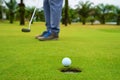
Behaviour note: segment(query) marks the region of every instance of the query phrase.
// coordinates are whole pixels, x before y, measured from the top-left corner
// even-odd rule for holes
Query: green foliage
[[[18,5],[16,1],[17,0],[10,0],[9,2],[5,2],[7,6],[12,13],[15,13],[16,12],[16,8]]]
[[[80,17],[81,21],[82,19],[83,25],[86,24],[86,20],[89,16],[91,11],[92,11],[92,7],[91,7],[93,3],[92,3],[88,1],[85,2],[85,3],[81,1],[80,3],[79,1],[79,4],[77,6],[78,13]]]
[[[14,17],[14,15],[17,9],[16,9],[18,5],[16,1],[17,0],[11,0],[8,2],[5,1],[6,4],[9,10],[9,17],[10,23],[13,23]]]
[[[100,24],[105,24],[105,23],[111,15],[111,14],[113,11],[113,5],[108,5],[100,4],[96,6],[96,15],[97,19],[102,23]]]
[[[69,11],[69,18],[71,22],[79,22],[79,18],[78,20],[79,16],[79,15],[76,9],[74,9],[70,8]]]
[[[101,24],[105,24],[105,22],[117,22],[117,25],[120,25],[120,8],[116,6],[112,5],[104,4],[100,4],[96,6],[92,4],[94,3],[88,1],[84,2],[79,2],[76,9],[71,9],[68,3],[69,3],[69,0],[65,0],[65,5],[62,11],[62,23],[68,25],[66,24],[71,24],[71,22],[75,22],[82,21],[83,25],[84,24],[87,22],[91,22],[92,25],[95,20],[102,22],[101,23]],[[34,7],[25,7],[25,9],[23,7],[18,9],[22,9],[20,10],[18,10],[17,4],[16,0],[11,0],[8,2],[6,2],[6,4],[8,8],[8,9],[6,7],[5,11],[7,16],[7,19],[10,19],[11,24],[12,23],[14,19],[15,18],[15,20],[20,20],[19,17],[22,18],[19,13],[20,11],[22,16],[23,16],[24,10],[25,12],[24,16],[27,21],[29,21],[29,19],[30,19],[34,9]],[[36,14],[34,20],[35,21],[43,21],[41,22],[45,21],[44,14],[44,12],[42,8],[41,9],[37,9]],[[2,18],[2,13],[0,8],[0,18]],[[7,10],[9,9],[9,11]],[[22,19],[21,21],[23,21]],[[15,17],[14,16],[15,14]]]
[[[33,21],[40,21],[44,22],[45,21],[44,12],[42,8],[38,9],[37,8],[34,19]],[[30,20],[32,15],[35,8],[36,7],[26,7],[25,18],[28,20]]]
[[[7,22],[0,22],[0,80],[120,80],[120,75],[119,77],[120,69],[119,71],[120,65],[120,53],[119,55],[120,49],[120,27],[116,25],[96,25],[90,26],[92,25],[86,25],[83,27],[80,23],[78,24],[67,25],[70,27],[63,27],[61,24],[61,27],[60,40],[56,41],[48,41],[42,42],[35,39],[34,40],[34,36],[45,29],[44,23],[34,23],[33,25],[32,32],[28,33],[23,33],[21,32],[21,28],[18,24],[18,22],[15,22],[15,23],[11,25]],[[76,68],[81,68],[79,69],[83,71],[80,73],[63,73],[58,69],[64,68],[61,62],[64,57],[70,57],[72,61],[72,63],[71,67]]]
[[[2,4],[3,4],[2,0],[0,0],[0,19],[2,19]]]
[[[116,6],[115,8],[114,6],[114,13],[116,18],[117,24],[118,25],[120,25],[120,8]]]
[[[45,10],[42,10],[38,11],[36,15],[37,15],[38,22],[39,21],[45,22],[44,11]]]

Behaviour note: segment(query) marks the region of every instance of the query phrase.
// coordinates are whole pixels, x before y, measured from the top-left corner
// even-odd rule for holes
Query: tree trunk
[[[19,8],[20,15],[20,25],[25,25],[25,6],[23,2],[23,0],[21,0],[20,4],[19,5],[20,10]]]
[[[118,16],[117,19],[117,25],[120,25],[120,16]]]
[[[0,19],[2,19],[2,6],[0,6]]]
[[[82,24],[85,25],[86,23],[86,19],[84,17],[82,20]]]
[[[69,19],[68,18],[69,14],[68,13],[68,6],[69,8],[68,4],[68,0],[65,0],[65,15],[64,19],[65,17],[64,22],[65,26],[67,26]]]
[[[85,25],[86,23],[87,22],[83,21],[82,24]]]
[[[12,24],[14,19],[14,13],[11,7],[10,11],[9,16],[10,23]],[[10,0],[11,5],[13,2],[14,1]]]
[[[14,13],[10,10],[9,18],[11,25],[13,23],[14,17]]]
[[[103,14],[102,19],[102,24],[105,24],[105,16]]]

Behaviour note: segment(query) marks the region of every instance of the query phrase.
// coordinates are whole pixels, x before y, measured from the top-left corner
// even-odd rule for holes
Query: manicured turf
[[[88,25],[88,24],[84,26],[78,23],[77,24],[73,24],[67,27],[62,26],[61,24],[61,28],[60,39],[57,41],[44,41],[44,42],[34,39],[34,36],[42,32],[45,28],[44,23],[34,23],[32,26],[32,31],[29,33],[25,33],[21,32],[21,28],[26,27],[28,26],[26,25],[22,27],[17,24],[19,23],[10,24],[6,22],[0,22],[0,80],[120,80],[120,30],[120,26],[112,25],[92,25],[94,26]],[[64,68],[61,62],[63,57],[70,57],[72,61],[72,65],[71,66],[75,68],[79,68],[83,71],[79,73],[64,73],[60,72],[60,68]]]

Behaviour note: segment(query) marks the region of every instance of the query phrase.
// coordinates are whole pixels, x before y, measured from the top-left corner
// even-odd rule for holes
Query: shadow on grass
[[[60,72],[67,73],[78,73],[82,72],[82,70],[78,68],[70,67],[65,67],[60,69],[59,68]]]

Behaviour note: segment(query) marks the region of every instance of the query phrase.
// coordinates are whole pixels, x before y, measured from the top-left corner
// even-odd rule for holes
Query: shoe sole
[[[60,38],[55,38],[51,39],[39,39],[37,40],[44,41],[49,41],[54,40],[58,40]]]

